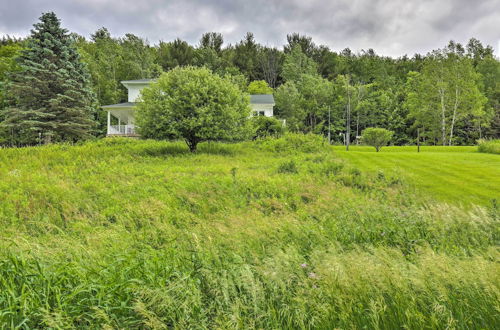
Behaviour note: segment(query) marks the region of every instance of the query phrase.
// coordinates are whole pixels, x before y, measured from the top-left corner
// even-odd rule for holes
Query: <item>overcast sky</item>
[[[247,31],[253,32],[258,42],[265,45],[281,47],[285,42],[287,33],[297,32],[311,36],[317,44],[325,44],[337,52],[347,47],[355,51],[372,48],[379,54],[397,57],[405,54],[424,53],[445,46],[450,39],[464,43],[473,36],[493,46],[498,57],[500,44],[500,0],[204,0],[186,0],[182,1],[164,0],[0,0],[0,35],[7,34],[25,37],[42,12],[53,11],[59,16],[65,28],[87,37],[103,25],[116,37],[131,33],[147,38],[153,44],[160,40],[169,41],[178,37],[196,45],[202,33],[212,31],[224,33],[225,44],[239,42]]]

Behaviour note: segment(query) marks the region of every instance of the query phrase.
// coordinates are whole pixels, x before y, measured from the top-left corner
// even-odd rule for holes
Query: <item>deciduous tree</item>
[[[252,81],[248,86],[248,93],[251,94],[273,94],[273,89],[269,87],[269,85],[263,80],[255,80],[257,81]]]
[[[249,133],[248,119],[250,114],[249,99],[240,89],[229,80],[212,73],[208,68],[178,67],[161,75],[158,81],[142,91],[142,101],[138,107],[136,121],[141,135],[147,138],[164,139],[184,139],[191,152],[196,151],[198,143],[205,141],[218,140],[229,140],[241,138]]]

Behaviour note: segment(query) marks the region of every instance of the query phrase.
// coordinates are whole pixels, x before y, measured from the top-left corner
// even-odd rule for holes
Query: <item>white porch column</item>
[[[110,134],[111,119],[111,115],[109,110],[107,113],[107,134]]]
[[[120,134],[121,132],[121,121],[119,117],[118,118],[118,130]]]

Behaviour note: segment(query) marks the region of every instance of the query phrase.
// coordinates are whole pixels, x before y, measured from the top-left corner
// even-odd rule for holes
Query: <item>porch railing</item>
[[[108,126],[108,134],[115,135],[135,135],[136,133],[135,129],[135,125],[129,124],[125,125],[112,125]]]

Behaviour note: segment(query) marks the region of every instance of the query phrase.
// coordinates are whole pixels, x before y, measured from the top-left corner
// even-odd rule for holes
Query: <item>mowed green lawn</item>
[[[344,146],[335,146],[334,149],[338,155],[360,170],[381,171],[387,174],[397,174],[423,193],[441,200],[469,206],[473,204],[486,205],[491,205],[493,199],[500,200],[500,155],[478,153],[475,146],[446,147],[440,146],[427,146],[421,147],[421,152],[417,153],[417,147],[384,147],[377,153],[373,147],[363,146],[351,146],[347,153]]]

